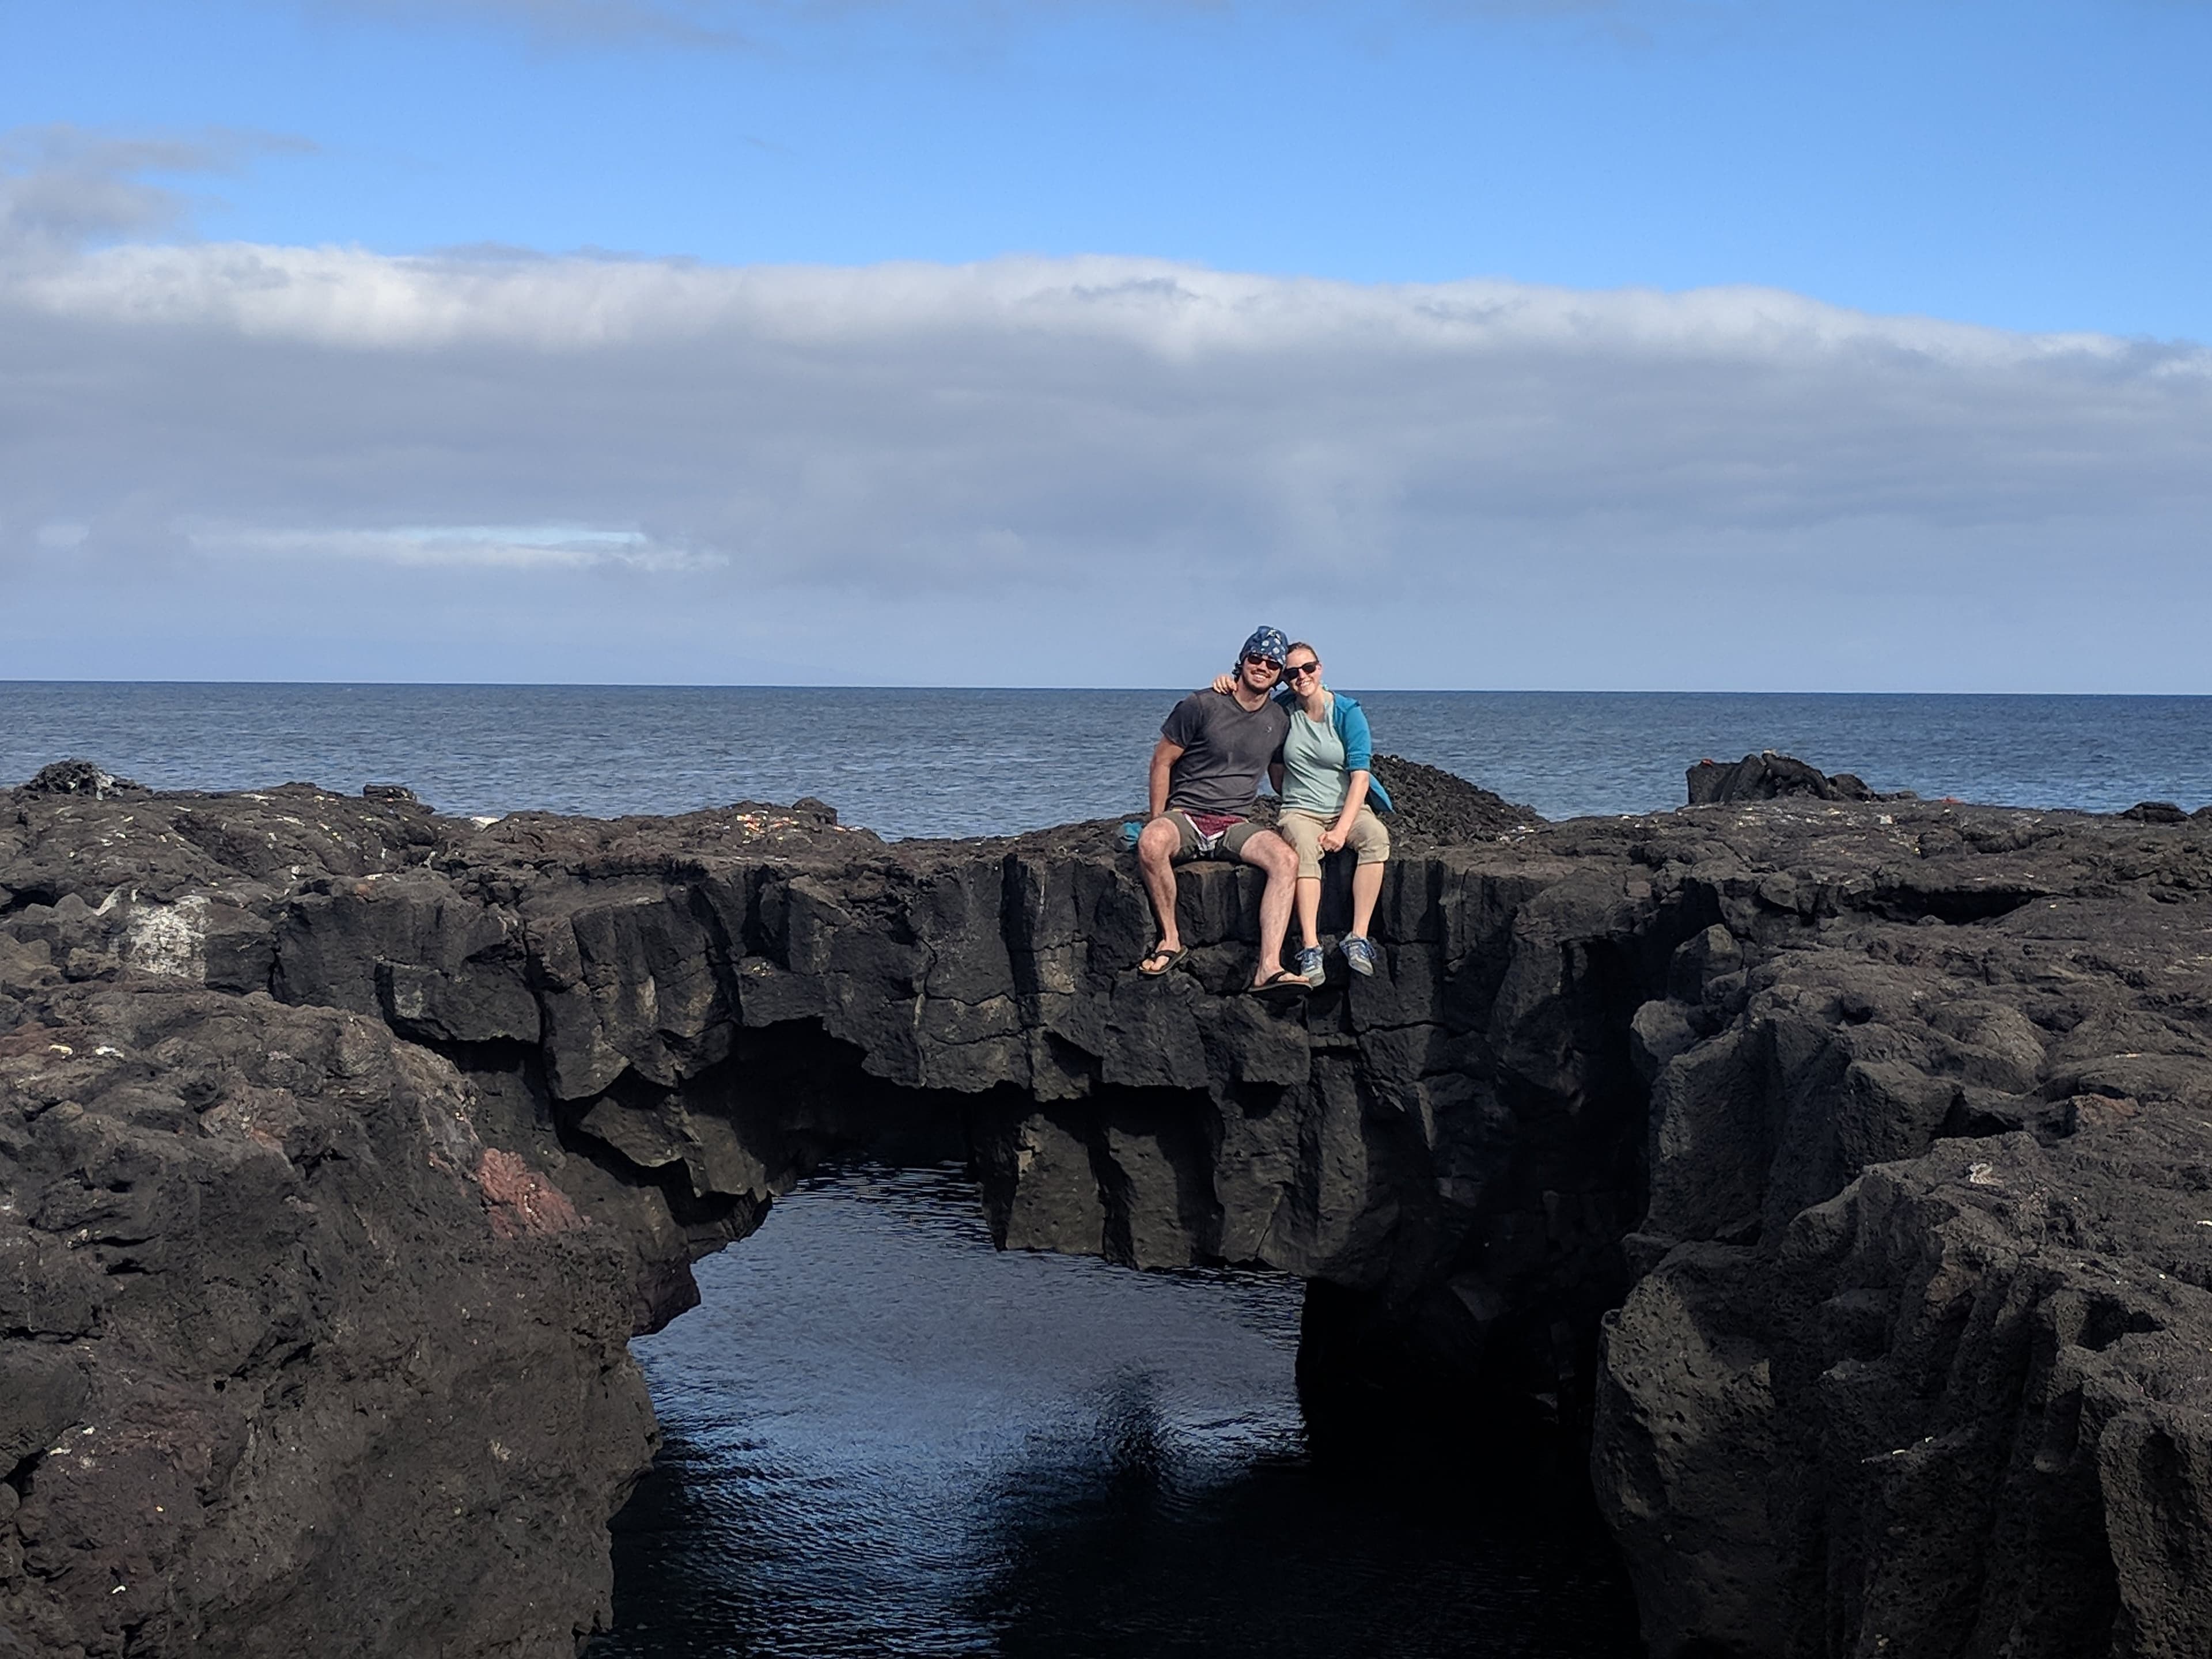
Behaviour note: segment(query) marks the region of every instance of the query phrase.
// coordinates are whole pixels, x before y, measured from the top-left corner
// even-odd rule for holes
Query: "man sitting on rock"
[[[1279,957],[1292,905],[1297,857],[1287,842],[1252,821],[1261,774],[1280,755],[1290,717],[1269,696],[1280,677],[1289,643],[1282,630],[1262,626],[1242,647],[1234,686],[1227,694],[1204,690],[1182,699],[1167,716],[1150,766],[1149,817],[1136,842],[1139,870],[1160,929],[1158,942],[1138,967],[1148,977],[1165,975],[1188,953],[1179,937],[1176,912],[1177,864],[1198,859],[1242,860],[1265,872],[1255,993],[1299,994],[1310,988],[1304,978],[1283,969]]]

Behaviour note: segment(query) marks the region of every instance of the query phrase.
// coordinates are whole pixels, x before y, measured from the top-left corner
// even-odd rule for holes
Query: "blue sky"
[[[1280,586],[1370,572],[1340,621],[1371,684],[2209,690],[2192,642],[2206,609],[2212,321],[2212,6],[2193,0],[1998,5],[1428,0],[1370,5],[927,0],[485,0],[76,4],[0,10],[1,422],[24,441],[0,461],[0,573],[49,605],[151,592],[191,627],[133,634],[130,661],[179,677],[1065,680],[1041,636],[1079,613],[1164,680]],[[1782,618],[1824,615],[1820,646],[1759,634],[1733,655],[1685,657],[1654,633],[1731,610]],[[27,623],[0,621],[0,677],[111,673]],[[1138,590],[1233,552],[1255,574],[1156,615],[1099,574]],[[1487,650],[1453,653],[1437,594],[1502,629]],[[902,640],[858,671],[838,641],[888,630]],[[356,591],[343,621],[299,595],[320,582]]]
[[[853,3],[826,5],[143,3],[81,0],[9,10],[0,100],[15,124],[260,133],[313,148],[264,153],[201,188],[222,200],[199,220],[206,235],[407,252],[485,243],[747,262],[967,261],[1010,252],[1146,254],[1237,270],[1380,282],[1492,276],[1579,287],[1768,284],[1866,310],[1921,313],[2014,328],[2211,337],[2212,6],[2169,0],[2021,3],[1307,4]]]

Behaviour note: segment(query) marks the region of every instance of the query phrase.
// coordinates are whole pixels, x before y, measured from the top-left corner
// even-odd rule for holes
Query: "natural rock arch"
[[[1413,854],[1394,866],[1378,924],[1389,971],[1279,1011],[1240,996],[1254,896],[1236,871],[1196,871],[1184,885],[1194,971],[1158,984],[1126,972],[1150,938],[1140,896],[1100,825],[994,842],[883,844],[804,805],[607,823],[520,815],[487,827],[296,787],[237,797],[17,793],[0,855],[0,1041],[9,1259],[6,1620],[60,1651],[546,1652],[605,1613],[605,1521],[651,1446],[650,1415],[622,1340],[684,1306],[692,1257],[750,1229],[778,1189],[828,1150],[921,1115],[963,1122],[1006,1243],[1155,1263],[1262,1261],[1316,1285],[1306,1355],[1317,1393],[1355,1411],[1369,1384],[1411,1376],[1472,1415],[1529,1401],[1594,1414],[1596,1487],[1628,1558],[1655,1653],[1841,1654],[1876,1636],[1915,1654],[2194,1653],[2206,1635],[2211,1237],[2195,1212],[2212,1135],[2204,829],[1933,805],[1783,801],[1568,825]]]

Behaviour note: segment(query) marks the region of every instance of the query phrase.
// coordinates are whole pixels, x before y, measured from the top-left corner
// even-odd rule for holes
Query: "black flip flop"
[[[1170,950],[1162,945],[1156,945],[1137,965],[1136,971],[1142,976],[1158,978],[1166,976],[1188,953],[1188,947],[1181,947]],[[1158,969],[1146,968],[1144,963],[1155,958],[1165,958]]]
[[[1248,988],[1248,994],[1264,996],[1309,994],[1313,988],[1304,977],[1287,969],[1282,969],[1268,978]]]

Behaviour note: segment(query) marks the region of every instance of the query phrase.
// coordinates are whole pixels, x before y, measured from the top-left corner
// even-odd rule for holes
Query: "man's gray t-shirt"
[[[1168,807],[1186,811],[1248,817],[1255,806],[1260,776],[1278,755],[1289,728],[1289,716],[1280,704],[1270,698],[1257,710],[1246,710],[1233,696],[1207,690],[1187,696],[1173,708],[1161,729],[1161,736],[1186,751],[1171,764]]]

